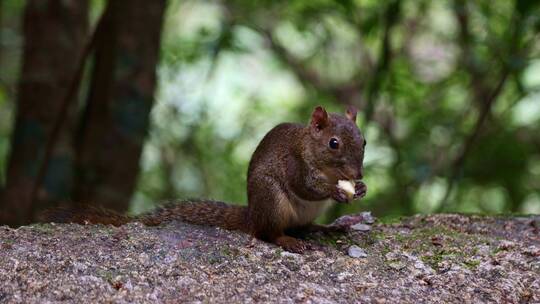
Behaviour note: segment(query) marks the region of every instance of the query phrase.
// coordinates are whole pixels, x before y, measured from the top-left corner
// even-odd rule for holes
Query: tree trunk
[[[0,201],[0,222],[12,225],[18,225],[30,222],[35,211],[47,207],[50,203],[69,199],[72,183],[73,151],[71,144],[74,106],[69,109],[70,113],[51,156],[51,160],[38,193],[36,202],[32,202],[30,197],[38,169],[43,159],[45,144],[50,134],[64,96],[77,68],[77,61],[87,36],[88,22],[88,0],[29,0],[25,9],[24,24],[24,50],[22,70],[19,82],[16,119],[14,131],[11,141],[11,150],[6,178],[6,186]]]
[[[89,95],[77,136],[76,149],[77,161],[76,181],[73,198],[75,202],[103,206],[107,208],[122,211],[126,210],[136,183],[140,157],[149,122],[149,114],[154,100],[153,96],[156,80],[156,65],[158,61],[160,45],[160,36],[165,6],[165,0],[110,0],[106,9],[105,31],[96,42],[96,54]]]

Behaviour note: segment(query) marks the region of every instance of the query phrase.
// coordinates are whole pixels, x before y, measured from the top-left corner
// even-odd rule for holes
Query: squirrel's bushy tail
[[[57,208],[47,211],[42,217],[42,221],[65,223],[94,224],[101,224],[119,226],[130,222],[137,221],[149,226],[154,226],[162,223],[176,220],[180,220],[188,223],[206,226],[217,226],[229,230],[240,230],[248,233],[248,225],[246,216],[247,212],[247,208],[243,206],[230,205],[222,202],[207,200],[192,200],[168,204],[157,209],[149,213],[134,217],[121,214],[114,211],[96,207],[88,206],[77,208]]]
[[[247,208],[243,206],[231,205],[222,202],[209,200],[191,200],[188,201],[173,203],[161,207],[150,213],[139,216],[135,219],[149,226],[158,225],[161,223],[176,220],[180,220],[188,223],[206,226],[217,226],[229,230],[241,230],[247,232],[248,225],[246,216],[247,212]]]
[[[121,214],[117,212],[99,207],[89,206],[82,206],[80,207],[60,207],[47,210],[40,216],[40,221],[43,222],[68,223],[89,224],[101,224],[119,226],[135,220],[135,219],[129,216]]]

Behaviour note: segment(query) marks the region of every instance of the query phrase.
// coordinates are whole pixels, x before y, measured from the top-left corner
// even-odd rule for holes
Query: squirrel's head
[[[329,115],[323,107],[319,106],[314,109],[312,114],[310,123],[308,127],[311,140],[307,141],[309,146],[307,150],[310,151],[307,161],[313,165],[325,175],[331,183],[337,183],[338,180],[358,180],[363,178],[363,166],[364,152],[366,141],[356,124],[356,118],[357,110],[354,106],[349,106],[344,115],[330,113]]]

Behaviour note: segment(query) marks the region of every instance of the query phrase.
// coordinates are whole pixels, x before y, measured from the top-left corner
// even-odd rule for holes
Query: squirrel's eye
[[[332,149],[338,149],[339,147],[339,143],[337,139],[335,138],[331,138],[329,142],[329,147]]]
[[[365,147],[367,143],[367,142],[368,141],[364,140],[363,146],[365,149]]]

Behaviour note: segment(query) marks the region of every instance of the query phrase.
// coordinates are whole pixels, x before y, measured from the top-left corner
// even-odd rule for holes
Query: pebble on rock
[[[348,250],[348,254],[350,257],[357,258],[365,258],[367,257],[367,253],[361,248],[355,245],[351,245]]]
[[[354,225],[353,224],[350,228],[353,230],[358,231],[365,231],[363,232],[369,231],[371,230],[371,226],[366,224],[359,223]]]
[[[362,212],[361,215],[363,219],[364,222],[368,224],[373,224],[375,221],[375,217],[373,217],[370,211],[364,211],[366,212]]]

